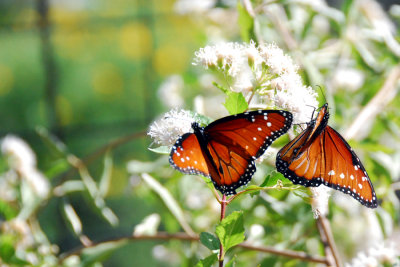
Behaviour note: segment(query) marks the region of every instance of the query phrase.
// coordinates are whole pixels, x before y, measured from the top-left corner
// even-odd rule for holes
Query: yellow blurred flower
[[[147,26],[142,23],[130,23],[122,27],[120,34],[119,42],[121,51],[124,56],[131,59],[139,59],[148,57],[152,50],[152,36],[150,31]]]
[[[95,68],[93,72],[92,83],[93,88],[96,94],[102,96],[106,99],[110,99],[120,96],[123,92],[124,82],[119,69],[114,65],[110,63],[103,63]]]
[[[10,92],[14,84],[14,78],[12,70],[7,66],[3,65],[0,64],[0,96],[2,96]]]

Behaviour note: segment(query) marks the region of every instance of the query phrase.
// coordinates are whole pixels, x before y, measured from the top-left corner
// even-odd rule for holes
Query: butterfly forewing
[[[333,185],[332,187],[352,196],[363,204],[369,207],[376,207],[377,205],[376,196],[370,179],[365,169],[360,160],[345,140],[335,130],[328,126],[325,131],[326,141],[332,149],[333,153],[338,155],[331,165],[327,165],[327,170],[328,174],[326,178],[329,184]]]
[[[327,125],[329,114],[327,108],[327,104],[325,104],[319,113],[316,119],[311,121],[306,129],[299,136],[289,143],[278,152],[276,162],[276,169],[295,184],[300,184],[304,186],[319,186],[321,183],[325,185],[341,191],[350,195],[364,205],[373,208],[377,206],[376,196],[371,182],[362,164],[357,156],[345,140],[332,128]]]
[[[220,178],[219,179],[213,179],[215,186],[222,192],[229,194],[235,194],[235,189],[249,182],[256,169],[254,160],[263,154],[269,145],[277,138],[286,132],[291,125],[292,119],[291,113],[283,111],[270,111],[260,110],[227,117],[216,121],[207,126],[204,131],[208,141],[208,150],[216,167]]]
[[[204,157],[198,140],[195,134],[191,133],[186,133],[178,139],[172,148],[169,159],[171,165],[176,169],[184,173],[189,174],[198,174],[206,176],[209,176],[209,171]]]

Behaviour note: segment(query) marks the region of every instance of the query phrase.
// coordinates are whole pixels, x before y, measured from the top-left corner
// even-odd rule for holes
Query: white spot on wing
[[[336,173],[334,172],[336,171],[332,170],[328,172],[328,175],[334,175]]]

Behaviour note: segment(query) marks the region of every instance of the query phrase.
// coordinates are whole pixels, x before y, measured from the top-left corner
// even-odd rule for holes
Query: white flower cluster
[[[49,182],[46,178],[36,167],[36,157],[34,153],[27,143],[18,137],[11,135],[7,135],[2,141],[1,148],[3,155],[7,156],[11,167],[14,170],[24,179],[25,179],[36,195],[42,198],[46,198],[49,192],[50,188]]]
[[[149,128],[148,135],[153,139],[155,143],[165,146],[171,146],[176,142],[177,138],[185,133],[190,131],[191,125],[194,120],[189,111],[173,109],[165,114],[162,118],[152,123]]]
[[[314,108],[318,108],[317,93],[310,87],[303,85],[302,80],[298,72],[298,67],[288,55],[284,54],[282,50],[274,44],[262,44],[257,46],[252,40],[249,44],[229,43],[222,43],[212,46],[206,46],[195,53],[194,65],[203,65],[207,69],[214,69],[221,72],[229,77],[233,80],[230,90],[243,93],[245,97],[255,93],[259,94],[258,101],[261,103],[250,103],[250,108],[253,105],[264,108],[281,108],[292,112],[294,116],[294,123],[303,123],[309,121],[314,110]]]
[[[381,243],[376,246],[371,248],[366,252],[359,252],[356,257],[352,261],[352,262],[345,265],[347,267],[362,267],[366,266],[373,267],[383,266],[383,264],[387,264],[391,266],[398,266],[399,262],[400,251],[393,242],[387,244]]]

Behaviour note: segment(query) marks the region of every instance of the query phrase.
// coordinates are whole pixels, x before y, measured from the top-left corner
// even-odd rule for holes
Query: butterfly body
[[[283,134],[290,128],[292,120],[292,114],[286,111],[266,110],[259,110],[230,116],[222,118],[213,122],[206,127],[202,127],[196,122],[192,124],[193,133],[187,133],[178,138],[171,151],[169,160],[171,165],[176,169],[184,173],[191,174],[199,174],[211,178],[214,185],[220,192],[227,195],[236,194],[235,190],[239,187],[247,184],[251,179],[256,169],[254,161],[263,154],[270,144],[277,138]]]
[[[377,207],[377,201],[373,186],[369,178],[367,173],[360,160],[353,150],[340,134],[328,125],[329,114],[328,109],[328,104],[323,105],[316,118],[311,121],[303,132],[279,151],[276,160],[276,169],[295,184],[299,184],[308,187],[317,187],[322,184],[350,195],[364,205],[371,208]]]

